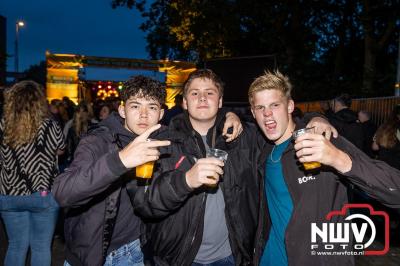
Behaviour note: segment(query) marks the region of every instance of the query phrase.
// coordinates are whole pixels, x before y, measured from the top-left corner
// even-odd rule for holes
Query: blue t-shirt
[[[289,139],[278,145],[276,145],[268,158],[266,163],[265,176],[265,191],[267,198],[267,202],[272,223],[268,241],[264,250],[261,260],[260,265],[265,266],[287,266],[288,264],[285,242],[285,232],[292,213],[293,207],[292,199],[289,193],[283,174],[281,159],[283,153],[287,147],[291,139]]]

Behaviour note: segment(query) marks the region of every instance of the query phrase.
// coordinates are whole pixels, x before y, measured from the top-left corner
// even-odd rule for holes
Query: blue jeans
[[[59,207],[50,192],[47,196],[41,196],[38,192],[31,195],[25,196],[12,196],[0,195],[0,213],[4,223],[8,238],[8,247],[4,264],[6,266],[24,266],[28,249],[30,246],[31,252],[31,266],[51,266],[51,247],[52,239],[58,215]]]
[[[229,256],[222,259],[209,264],[205,264],[197,263],[196,262],[192,263],[192,266],[234,266],[235,264],[235,263],[234,259],[232,255]]]
[[[104,266],[144,266],[143,259],[143,253],[141,252],[140,243],[139,239],[127,244],[126,244],[116,250],[112,251],[106,258],[106,262],[105,262]],[[71,266],[68,262],[64,261],[64,266]]]

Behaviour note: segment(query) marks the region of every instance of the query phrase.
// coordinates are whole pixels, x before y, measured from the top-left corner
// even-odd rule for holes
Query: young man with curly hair
[[[125,82],[121,95],[122,102],[118,110],[118,114],[113,114],[99,124],[99,126],[82,139],[76,149],[73,162],[65,172],[57,177],[53,187],[53,192],[57,201],[66,211],[65,221],[66,259],[65,265],[143,265],[143,256],[141,251],[139,238],[141,221],[134,213],[126,189],[127,184],[132,183],[136,186],[134,167],[150,161],[157,160],[160,154],[157,148],[169,145],[169,141],[146,141],[150,135],[160,128],[158,124],[164,113],[162,107],[165,101],[165,88],[160,82],[144,76],[136,76]]]

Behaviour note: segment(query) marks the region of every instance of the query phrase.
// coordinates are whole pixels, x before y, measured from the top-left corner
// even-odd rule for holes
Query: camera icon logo
[[[389,217],[387,213],[383,211],[375,211],[371,205],[367,204],[345,204],[341,210],[329,212],[325,217],[327,221],[335,220],[341,222],[335,222],[311,223],[311,245],[312,255],[385,255],[389,250]],[[377,229],[375,224],[371,218],[373,216],[379,216],[384,223],[384,247],[380,250],[371,249],[371,245],[376,241]],[[368,209],[369,216],[355,211],[355,210]],[[349,214],[351,209],[353,210],[353,214]]]

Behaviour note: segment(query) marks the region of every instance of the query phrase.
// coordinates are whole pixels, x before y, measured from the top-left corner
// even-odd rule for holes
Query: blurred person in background
[[[52,119],[59,124],[60,128],[63,128],[65,124],[63,119],[60,113],[60,108],[59,108],[62,103],[61,100],[57,99],[52,99],[50,102],[49,106],[48,106],[50,114],[50,118]]]
[[[106,119],[112,112],[116,111],[113,106],[112,103],[103,103],[105,104],[101,105],[99,112],[99,120],[102,121]]]
[[[362,140],[364,141],[362,150],[368,155],[372,158],[376,155],[372,149],[373,138],[376,132],[377,128],[377,127],[371,120],[371,115],[368,111],[364,110],[360,110],[358,113],[358,120],[362,127],[364,135],[364,139]]]
[[[183,111],[183,106],[182,108],[183,102],[183,97],[181,94],[177,94],[179,95],[176,95],[174,101],[175,105],[170,109],[166,110],[165,115],[162,121],[162,124],[169,125],[170,122],[172,118],[179,114],[181,114]]]
[[[74,102],[73,101],[68,98],[70,97],[65,96],[62,98],[62,102],[68,117],[68,120],[73,118],[73,115],[76,107]]]
[[[359,116],[353,111],[350,108],[352,100],[349,94],[342,94],[337,97],[331,101],[330,106],[334,114],[328,115],[329,122],[336,128],[339,134],[354,144],[357,148],[362,149],[364,143],[363,130],[361,126],[357,121]]]
[[[71,126],[68,128],[64,128],[64,132],[68,132],[66,134],[66,168],[71,163],[74,157],[74,153],[82,136],[86,134],[88,130],[92,125],[91,119],[93,118],[93,113],[91,105],[85,101],[81,101],[75,110],[74,115],[72,121],[68,123]]]
[[[296,107],[294,107],[294,109],[292,113],[292,117],[295,123],[299,123],[303,119],[304,115],[300,108]]]
[[[55,121],[49,118],[47,105],[43,87],[35,82],[31,81],[24,81],[17,83],[5,92],[4,116],[0,124],[1,145],[0,150],[0,213],[5,225],[9,243],[4,265],[9,266],[21,266],[25,265],[26,256],[29,246],[31,251],[31,266],[42,266],[51,265],[51,243],[59,208],[50,191],[54,178],[58,173],[56,159],[58,154],[62,153],[64,145],[61,129]]]
[[[397,105],[394,109],[391,115],[386,122],[379,127],[375,135],[372,146],[372,149],[378,152],[377,159],[384,161],[393,167],[400,169],[400,105]]]

